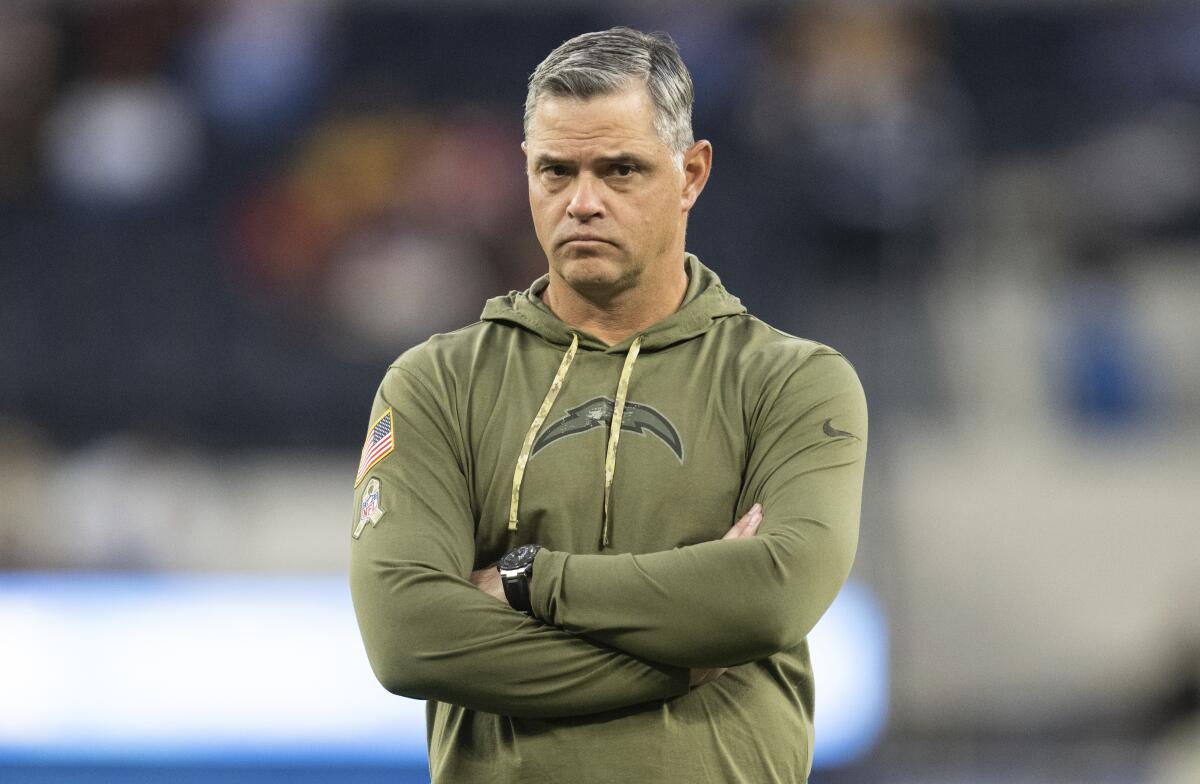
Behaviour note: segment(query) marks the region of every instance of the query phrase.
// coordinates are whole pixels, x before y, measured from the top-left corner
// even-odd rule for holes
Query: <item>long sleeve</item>
[[[764,519],[756,536],[749,539],[705,542],[660,553],[612,555],[580,555],[543,551],[536,557],[532,589],[534,613],[548,623],[646,659],[684,667],[730,666],[761,658],[798,645],[830,605],[849,572],[856,549],[867,436],[866,404],[861,386],[851,366],[838,354],[822,347],[785,372],[756,408],[744,481],[738,505],[740,515],[756,501],[763,503]]]
[[[395,365],[385,377],[373,406],[372,423],[391,411],[393,449],[366,471],[356,490],[354,528],[362,528],[351,546],[350,581],[356,615],[371,666],[385,689],[404,696],[435,700],[489,712],[523,717],[552,717],[593,713],[681,695],[688,690],[688,670],[643,661],[629,654],[537,622],[482,593],[467,581],[474,562],[474,518],[464,466],[464,440],[452,420],[453,403],[438,395],[410,371]],[[366,487],[378,487],[376,523],[359,521]]]

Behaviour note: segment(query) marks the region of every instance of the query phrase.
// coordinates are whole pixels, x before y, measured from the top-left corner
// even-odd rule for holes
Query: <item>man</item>
[[[372,669],[390,692],[427,700],[430,765],[433,782],[801,782],[811,766],[813,684],[805,636],[830,604],[850,569],[856,545],[867,427],[863,393],[850,364],[828,347],[779,333],[751,316],[683,245],[687,219],[711,172],[712,146],[691,138],[692,80],[669,38],[619,28],[572,38],[550,54],[529,79],[524,147],[534,228],[550,269],[526,291],[490,300],[479,322],[410,349],[388,370],[377,395],[356,482],[350,586]]]

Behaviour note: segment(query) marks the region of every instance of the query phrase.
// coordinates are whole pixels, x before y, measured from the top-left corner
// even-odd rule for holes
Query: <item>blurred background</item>
[[[715,143],[715,173],[689,223],[689,245],[757,315],[782,329],[836,346],[856,364],[871,403],[872,433],[859,555],[836,640],[818,645],[818,766],[812,782],[1200,782],[1200,221],[1200,6],[1195,3],[977,0],[870,3],[580,3],[85,0],[5,3],[0,4],[0,781],[426,781],[421,706],[386,694],[372,681],[353,623],[345,584],[352,479],[374,390],[390,360],[428,335],[474,321],[487,297],[525,286],[545,268],[530,225],[519,143],[526,76],[554,46],[577,33],[623,24],[672,34],[696,82],[695,133]],[[841,747],[828,717],[848,722]]]

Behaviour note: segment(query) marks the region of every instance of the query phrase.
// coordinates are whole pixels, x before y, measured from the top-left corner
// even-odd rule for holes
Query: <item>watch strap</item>
[[[501,573],[501,580],[506,598],[510,606],[527,614],[532,614],[530,583],[530,574],[532,570],[531,566],[516,573]]]

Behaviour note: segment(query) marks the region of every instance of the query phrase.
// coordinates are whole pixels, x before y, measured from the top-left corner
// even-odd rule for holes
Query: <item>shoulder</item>
[[[854,435],[855,440],[865,444],[867,429],[867,403],[864,390],[855,368],[841,352],[823,343],[785,333],[752,316],[746,316],[737,328],[747,332],[744,349],[739,352],[740,372],[746,380],[748,403],[752,404],[751,415],[755,428],[774,422],[807,422],[828,435],[832,427],[839,428],[834,431]]]
[[[727,320],[722,338],[733,342],[737,349],[737,358],[743,372],[763,375],[765,381],[772,378],[781,384],[798,374],[803,376],[841,371],[842,375],[852,376],[857,383],[857,375],[848,359],[835,348],[817,341],[789,334],[770,325],[755,316],[744,314]]]
[[[450,332],[434,334],[424,341],[404,351],[389,365],[386,378],[401,377],[411,377],[431,388],[443,388],[472,364],[477,356],[499,337],[496,323],[478,321]]]
[[[732,367],[727,368],[738,381],[749,421],[755,423],[780,418],[796,421],[809,419],[817,413],[838,417],[840,421],[852,421],[862,434],[866,431],[866,396],[855,368],[838,350],[821,342],[788,334],[749,314],[728,320],[722,339],[730,341]]]

